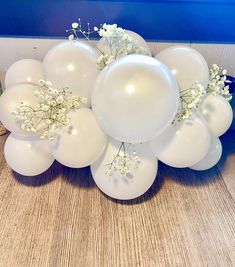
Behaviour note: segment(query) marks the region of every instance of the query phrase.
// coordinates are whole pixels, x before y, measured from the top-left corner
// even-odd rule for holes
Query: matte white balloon
[[[199,108],[200,112],[206,120],[211,131],[213,135],[218,137],[225,133],[229,128],[232,122],[233,118],[233,111],[231,106],[227,100],[226,100],[221,96],[215,96],[210,94],[205,97],[201,103]]]
[[[135,145],[138,157],[139,163],[138,167],[135,166],[135,160],[130,166],[130,172],[133,176],[129,176],[125,174],[121,174],[117,171],[111,176],[107,174],[108,166],[106,165],[113,161],[114,157],[118,152],[121,143],[117,141],[111,139],[103,155],[95,163],[91,165],[91,169],[92,175],[96,184],[102,192],[113,198],[122,200],[126,200],[135,198],[143,194],[150,188],[154,181],[157,174],[158,163],[156,159],[146,144],[141,144]],[[126,156],[133,156],[131,150],[126,152]]]
[[[92,163],[98,159],[103,152],[106,146],[107,142],[107,138],[106,134],[102,131],[98,125],[95,117],[91,109],[83,108],[76,111],[70,112],[68,116],[71,118],[69,126],[65,127],[58,131],[58,133],[53,141],[49,141],[49,144],[51,152],[57,161],[68,167],[77,168],[88,166]]]
[[[73,94],[82,97],[86,97],[88,100],[87,106],[90,106],[90,98],[93,87],[97,76],[99,72],[97,68],[96,61],[99,55],[97,51],[92,47],[84,42],[74,41],[68,41],[57,45],[50,50],[45,57],[43,63],[45,79],[51,81],[54,87],[69,87]]]
[[[205,170],[207,170],[213,167],[217,164],[221,157],[222,153],[222,146],[220,141],[218,137],[211,136],[211,142],[209,150],[206,156],[200,161],[194,165],[190,167],[191,169],[200,171]]]
[[[23,59],[16,62],[10,66],[6,73],[5,80],[5,87],[8,88],[17,84],[23,83],[27,83],[38,84],[39,80],[44,78],[43,77],[43,71],[42,64],[40,61],[33,59]]]
[[[33,176],[41,174],[45,171],[51,166],[54,161],[54,159],[49,150],[48,144],[46,140],[42,140],[34,137],[23,137],[17,136],[13,134],[10,134],[6,141],[4,148],[4,155],[6,160],[8,164],[13,170],[22,175],[29,176]]]
[[[149,54],[150,56],[151,54],[151,52],[149,47],[146,41],[138,34],[134,32],[129,30],[125,30],[126,33],[133,38],[136,43],[141,47],[145,49]],[[96,45],[98,49],[106,54],[111,55],[110,46],[108,42],[107,38],[103,37],[97,42],[97,44]],[[115,51],[112,51],[112,53],[113,55]]]
[[[22,102],[33,107],[34,107],[39,103],[39,99],[34,95],[34,93],[37,88],[37,87],[31,84],[18,84],[4,91],[0,98],[0,120],[7,129],[12,132],[19,135],[36,135],[31,132],[25,132],[27,131],[21,129],[20,125],[22,125],[20,123],[16,121],[15,117],[12,113],[16,108]]]
[[[194,49],[190,47],[178,46],[172,46],[161,51],[156,57],[158,59],[168,66],[172,73],[176,78],[179,84],[180,90],[188,89],[197,82],[201,84],[206,87],[209,81],[209,71],[208,66],[205,59],[199,52]]]
[[[167,130],[165,131],[159,136],[154,140],[149,143],[154,153],[158,158],[161,161],[168,165],[173,167],[182,168],[191,166],[199,161],[206,156],[210,146],[210,133],[205,123],[197,116],[193,116],[190,120],[186,120],[181,123],[174,125],[169,126]]]
[[[147,56],[139,55],[129,55],[118,59],[102,71],[97,80],[92,95],[92,107],[98,119],[99,123],[106,133],[115,139],[122,141],[133,143],[145,142],[154,138],[158,135],[171,123],[174,118],[178,108],[179,96],[178,86],[176,81],[166,66],[155,59]]]

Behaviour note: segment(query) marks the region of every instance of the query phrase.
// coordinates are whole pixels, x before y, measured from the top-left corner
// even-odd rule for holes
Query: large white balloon
[[[64,127],[60,130],[53,141],[49,141],[50,150],[56,160],[66,166],[74,168],[79,168],[87,166],[96,161],[103,152],[106,146],[107,142],[107,138],[106,134],[102,131],[98,125],[92,110],[87,108],[83,108],[76,111],[70,112],[68,116],[71,118],[69,125],[70,126]]]
[[[20,124],[20,123],[15,120],[15,116],[12,113],[16,108],[22,102],[33,107],[34,107],[38,104],[39,100],[34,94],[34,93],[37,88],[37,87],[31,84],[18,84],[4,91],[0,98],[0,120],[5,127],[6,128],[10,131],[16,133],[14,134],[23,135],[35,135],[31,132],[27,132],[21,129]]]
[[[118,171],[114,171],[112,175],[106,174],[109,169],[108,163],[109,164],[114,160],[114,156],[118,153],[121,143],[117,141],[111,139],[104,153],[95,163],[91,165],[91,169],[92,175],[96,184],[102,192],[113,198],[123,200],[132,199],[137,197],[145,193],[150,187],[153,183],[155,179],[157,172],[158,164],[157,160],[149,149],[148,145],[144,144],[139,144],[135,145],[136,150],[136,154],[133,153],[132,149],[128,150],[127,148],[125,151],[127,156],[131,157],[129,164],[130,171],[129,175],[125,174],[122,174]],[[125,152],[121,151],[121,156],[123,156]],[[135,159],[135,155],[137,155],[139,159]],[[125,145],[128,147],[128,144]]]
[[[51,166],[54,161],[54,159],[49,150],[48,144],[46,140],[41,140],[37,138],[33,137],[23,137],[17,136],[13,134],[10,134],[6,141],[4,148],[4,155],[6,160],[8,164],[13,170],[22,175],[29,176],[33,176],[41,174],[45,171]]]
[[[126,32],[129,36],[133,38],[137,45],[138,45],[143,48],[151,55],[151,52],[149,47],[146,41],[138,34],[134,32],[129,30],[125,30],[125,34]],[[96,45],[98,49],[106,54],[111,54],[113,55],[116,51],[112,51],[112,53],[111,53],[110,48],[110,46],[107,39],[108,38],[102,37],[97,43]]]
[[[179,98],[179,91],[176,81],[166,66],[155,59],[147,56],[139,55],[130,55],[116,60],[102,71],[96,82],[92,96],[92,107],[98,119],[99,123],[106,133],[115,139],[122,141],[133,143],[145,142],[154,138],[158,135],[171,123],[174,118],[178,108]]]
[[[223,97],[218,95],[216,96],[210,94],[205,97],[201,103],[199,109],[200,112],[206,120],[211,131],[213,135],[218,137],[225,133],[229,128],[232,122],[233,118],[233,111],[231,105]]]
[[[206,124],[199,117],[195,115],[190,120],[186,120],[181,123],[174,125],[169,126],[167,130],[165,131],[159,136],[154,140],[149,143],[154,153],[158,158],[161,161],[168,165],[173,167],[182,168],[191,166],[199,161],[204,158],[208,151],[210,146],[210,133]]]
[[[69,87],[73,94],[82,97],[86,97],[88,100],[87,106],[90,106],[90,98],[91,94],[96,78],[98,74],[98,70],[96,65],[96,61],[99,55],[97,51],[92,47],[84,42],[74,41],[68,41],[57,45],[50,50],[45,57],[43,63],[45,79],[51,81],[54,87]]]
[[[183,90],[191,88],[193,84],[197,82],[206,87],[209,81],[209,71],[208,66],[205,59],[199,52],[194,49],[190,47],[178,46],[172,46],[161,51],[156,57],[158,59],[168,66],[173,74],[176,78],[179,84],[180,90]]]
[[[216,165],[218,162],[222,154],[222,146],[220,141],[218,137],[211,136],[211,142],[209,150],[206,156],[200,161],[194,165],[190,167],[191,169],[200,171],[209,169]]]
[[[42,64],[40,61],[32,59],[23,59],[16,62],[12,65],[9,68],[6,73],[5,80],[5,87],[8,88],[17,84],[23,83],[27,83],[38,84],[39,80],[44,78],[43,77],[43,71]]]

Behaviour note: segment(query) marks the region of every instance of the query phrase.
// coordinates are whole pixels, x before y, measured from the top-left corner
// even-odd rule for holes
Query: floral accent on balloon
[[[106,173],[108,176],[112,176],[117,172],[122,175],[124,175],[128,178],[132,178],[133,176],[131,172],[131,168],[138,168],[141,163],[137,154],[137,152],[134,144],[129,143],[127,144],[123,142],[122,142],[119,148],[117,153],[113,155],[113,161],[107,164],[107,169]]]
[[[50,138],[48,139],[53,139],[55,134],[56,129],[60,128],[62,126],[68,125],[69,121],[70,121],[67,115],[69,111],[79,109],[81,105],[86,103],[87,99],[85,98],[81,98],[76,96],[72,96],[68,88],[63,88],[57,89],[53,88],[51,82],[42,80],[40,80],[38,88],[35,92],[35,96],[41,99],[36,107],[31,106],[26,103],[22,102],[13,112],[17,121],[21,123],[21,128],[26,131],[36,133],[43,139]]]
[[[229,86],[225,84],[226,80],[226,76],[227,70],[220,68],[217,64],[213,64],[209,70],[210,76],[209,82],[206,88],[199,83],[195,83],[195,85],[191,88],[180,91],[180,107],[173,123],[182,121],[191,117],[198,109],[200,104],[205,96],[211,94],[215,96],[219,95],[223,97],[225,100],[229,101],[232,99],[232,95],[229,90]]]
[[[173,122],[174,123],[176,122],[180,122],[186,119],[188,119],[192,116],[194,112],[196,112],[202,99],[202,97],[206,95],[206,90],[201,84],[197,83],[196,83],[194,87],[181,91],[180,92],[180,107]]]
[[[209,83],[207,87],[207,92],[214,95],[220,95],[224,97],[227,101],[230,101],[232,98],[232,94],[230,94],[229,87],[230,86],[226,85],[225,84],[227,78],[226,75],[228,70],[220,68],[217,64],[213,64],[209,71],[210,73],[210,79]]]
[[[88,22],[87,25],[87,30],[84,30],[82,27],[81,19],[78,19],[78,22],[72,23],[72,29],[66,31],[71,33],[69,36],[69,40],[75,40],[79,39],[79,34],[86,38],[88,40],[90,40],[90,35],[97,32],[100,37],[105,38],[105,40],[108,45],[108,52],[105,46],[103,50],[103,48],[99,48],[99,46],[95,46],[101,54],[97,60],[98,69],[102,70],[106,66],[121,56],[124,56],[132,54],[139,54],[146,55],[150,56],[150,52],[146,49],[140,45],[138,43],[126,30],[122,28],[117,26],[117,24],[101,24],[99,28],[95,26],[92,31]]]

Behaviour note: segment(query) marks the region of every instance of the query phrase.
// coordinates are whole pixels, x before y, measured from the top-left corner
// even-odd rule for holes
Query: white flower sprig
[[[117,26],[117,24],[112,24],[112,25],[104,23],[98,31],[99,36],[105,38],[108,44],[109,48],[109,52],[105,54],[105,51],[101,51],[103,52],[98,59],[97,62],[99,69],[103,69],[105,66],[109,64],[114,60],[120,57],[120,56],[124,56],[132,54],[141,54],[151,56],[149,52],[144,48],[139,45],[123,28]]]
[[[131,172],[132,167],[133,168],[138,168],[141,162],[137,154],[135,147],[135,145],[129,143],[129,144],[122,142],[119,148],[117,153],[113,155],[113,161],[107,164],[107,168],[106,175],[111,176],[112,176],[117,173],[128,178],[132,178],[133,176]]]
[[[147,55],[151,56],[149,52],[144,48],[139,45],[123,28],[117,26],[117,24],[101,24],[99,28],[95,26],[92,31],[88,22],[87,25],[87,30],[82,29],[81,19],[78,19],[78,22],[74,22],[71,29],[66,31],[70,33],[69,40],[75,40],[79,39],[78,35],[81,34],[86,40],[90,40],[90,35],[96,32],[101,37],[105,38],[107,42],[109,47],[109,51],[102,51],[99,47],[95,46],[101,55],[97,60],[97,64],[98,68],[102,70],[106,66],[119,57],[132,54],[140,54]]]
[[[70,121],[67,115],[69,111],[79,109],[81,105],[87,102],[87,98],[81,98],[76,96],[72,96],[68,89],[69,88],[54,89],[49,81],[40,80],[38,89],[35,92],[35,96],[40,99],[39,104],[35,107],[30,106],[23,102],[18,106],[16,108],[13,112],[17,121],[21,123],[21,128],[26,131],[36,133],[43,139],[50,138],[48,139],[53,139],[55,135],[55,131],[60,127],[67,125]]]
[[[227,70],[225,69],[220,68],[218,65],[214,64],[213,64],[209,71],[210,75],[210,79],[209,83],[207,87],[207,93],[209,94],[216,95],[220,95],[224,97],[227,101],[230,101],[232,98],[232,96],[229,91],[229,86],[227,85],[226,87],[225,85]]]
[[[201,101],[202,101],[202,97],[206,95],[206,89],[200,84],[199,83],[195,83],[195,85],[188,89],[180,91],[180,106],[177,114],[173,123],[177,122],[181,122],[182,120],[189,119],[192,115],[195,111],[196,112],[198,108]]]

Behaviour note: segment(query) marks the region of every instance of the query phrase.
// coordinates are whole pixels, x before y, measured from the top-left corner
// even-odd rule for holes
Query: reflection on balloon
[[[156,58],[168,66],[172,73],[175,77],[179,84],[180,90],[185,90],[191,88],[194,83],[199,82],[202,86],[206,87],[209,81],[209,71],[208,66],[205,59],[199,52],[194,49],[190,47],[178,46],[173,46],[163,50],[158,54],[157,54]]]
[[[144,144],[139,144],[135,145],[136,154],[130,149],[125,149],[126,156],[130,157],[130,161],[128,163],[130,170],[129,174],[122,174],[117,170],[113,170],[114,172],[112,176],[107,175],[108,165],[114,160],[114,156],[118,153],[121,143],[117,141],[111,139],[105,151],[101,157],[97,161],[91,165],[91,169],[92,175],[96,184],[99,188],[103,192],[110,197],[122,200],[135,198],[145,193],[150,187],[153,183],[157,174],[157,170],[158,166],[157,160],[154,156],[150,150],[148,145]],[[137,160],[135,155],[139,158]]]
[[[106,133],[115,139],[122,141],[133,143],[137,143],[147,141],[153,139],[158,135],[171,123],[174,118],[178,108],[179,98],[177,83],[166,66],[155,59],[147,56],[139,55],[130,55],[117,60],[103,70],[97,80],[92,96],[92,107],[98,119],[99,123]]]
[[[6,141],[4,148],[4,155],[6,160],[8,164],[13,170],[22,175],[29,176],[33,176],[38,175],[44,172],[51,166],[54,161],[54,159],[51,154],[48,147],[47,141],[32,137],[23,137],[17,136],[13,134],[10,134]]]
[[[51,152],[57,161],[68,167],[79,168],[87,166],[97,160],[104,150],[106,146],[107,142],[107,138],[105,133],[101,130],[97,123],[94,115],[91,109],[83,108],[76,111],[69,112],[69,116],[71,119],[68,127],[63,127],[58,133],[53,141],[49,141],[49,144]]]
[[[199,108],[200,113],[201,113],[206,120],[211,131],[213,135],[218,137],[225,133],[229,128],[232,122],[233,118],[233,111],[228,101],[226,100],[221,96],[207,95],[202,102]]]
[[[218,137],[211,136],[211,142],[209,150],[206,156],[200,161],[194,165],[190,167],[191,169],[201,171],[209,169],[216,165],[220,159],[220,158],[222,154],[222,146],[220,141]]]
[[[45,79],[51,81],[54,87],[67,87],[71,90],[74,95],[82,97],[86,97],[88,100],[87,106],[90,106],[90,98],[91,94],[94,84],[96,78],[98,74],[98,70],[96,65],[96,61],[99,55],[97,51],[92,47],[84,42],[74,41],[68,41],[57,45],[50,50],[45,57],[43,63]]]
[[[146,41],[138,34],[134,32],[129,30],[125,30],[125,34],[126,33],[131,37],[133,38],[137,45],[143,48],[151,55],[151,52],[149,47]],[[110,46],[108,42],[107,38],[103,37],[97,42],[97,44],[96,45],[99,50],[103,52],[105,53],[103,54],[111,55]],[[113,52],[114,54],[114,51]]]
[[[40,61],[32,59],[23,59],[16,62],[12,65],[9,68],[6,73],[5,82],[5,87],[8,88],[17,84],[23,83],[27,83],[38,84],[39,80],[44,78],[43,77],[43,71],[42,64]]]
[[[190,120],[186,120],[181,123],[174,125],[169,126],[167,130],[165,131],[159,136],[154,140],[150,142],[151,148],[158,159],[168,165],[173,167],[182,168],[191,166],[199,161],[204,158],[208,151],[210,146],[210,133],[206,125],[199,117],[195,115]]]
[[[37,87],[31,84],[19,84],[17,85],[12,87],[4,91],[0,98],[0,120],[5,127],[10,131],[16,134],[25,136],[26,135],[35,135],[31,132],[27,132],[20,127],[20,123],[16,121],[15,117],[12,113],[16,108],[22,102],[31,106],[34,107],[37,105],[39,101],[37,97],[35,97],[34,93],[37,88]]]

